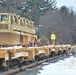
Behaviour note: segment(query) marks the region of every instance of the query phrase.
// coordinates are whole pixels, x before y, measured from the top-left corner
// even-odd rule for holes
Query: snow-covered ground
[[[39,71],[41,73],[36,75],[76,75],[76,57],[72,57],[72,55],[70,58],[66,58],[63,60],[59,60],[59,61],[55,63],[51,63],[48,65],[46,65],[42,67],[44,69]]]

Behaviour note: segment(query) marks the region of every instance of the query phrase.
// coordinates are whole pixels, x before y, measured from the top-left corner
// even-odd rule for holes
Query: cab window
[[[3,21],[7,21],[8,17],[7,15],[0,15],[0,22]]]

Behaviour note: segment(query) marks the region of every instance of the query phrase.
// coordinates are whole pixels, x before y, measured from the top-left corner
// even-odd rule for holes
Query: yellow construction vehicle
[[[21,15],[16,15],[15,13],[11,14],[13,13],[0,13],[0,44],[3,45],[17,45],[21,44],[21,45],[25,44],[29,44],[29,42],[35,43],[34,42],[37,37],[35,34],[34,22],[25,18],[20,16]]]

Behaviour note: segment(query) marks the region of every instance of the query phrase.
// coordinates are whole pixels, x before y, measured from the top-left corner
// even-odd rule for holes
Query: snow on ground
[[[72,57],[72,55],[70,58],[66,58],[63,60],[59,60],[59,61],[55,63],[51,63],[48,65],[42,67],[43,69],[44,70],[40,70],[40,74],[36,74],[39,75],[76,75],[76,57]]]

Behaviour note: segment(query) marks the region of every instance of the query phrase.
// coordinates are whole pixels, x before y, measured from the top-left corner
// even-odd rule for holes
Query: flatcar
[[[27,18],[21,17],[21,16],[14,13],[0,13],[0,68],[4,69],[5,71],[5,68],[9,68],[10,65],[16,63],[14,62],[21,64],[19,63],[27,62],[36,61],[34,62],[38,61],[48,58],[53,57],[57,55],[63,54],[65,53],[72,48],[74,47],[70,45],[48,45],[37,47],[39,46],[34,46],[35,40],[36,42],[37,37],[34,25],[34,22],[31,20],[25,19]],[[28,46],[31,42],[32,44],[31,48],[30,45],[28,48],[27,44]]]

